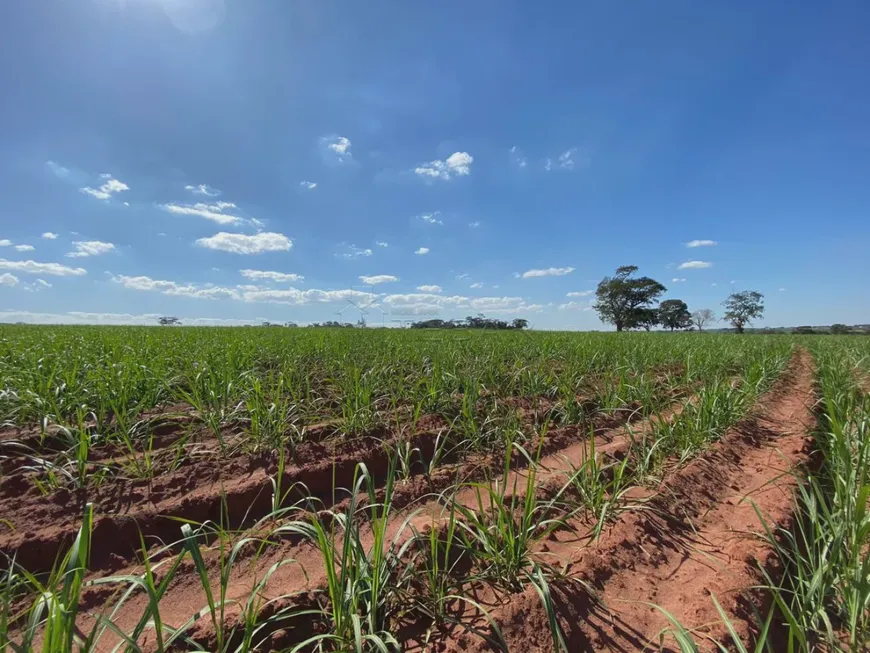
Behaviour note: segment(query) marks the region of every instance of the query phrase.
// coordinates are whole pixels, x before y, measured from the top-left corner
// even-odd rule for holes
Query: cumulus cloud
[[[253,280],[265,280],[277,282],[296,282],[304,280],[304,276],[293,273],[284,273],[272,271],[264,271],[248,269],[244,269],[239,271],[243,277]]]
[[[686,243],[686,247],[690,248],[694,248],[708,246],[713,246],[717,245],[717,242],[713,240],[693,240]]]
[[[352,145],[350,140],[343,136],[335,135],[321,138],[321,144],[325,152],[336,160],[341,163],[351,161],[353,158],[351,150]]]
[[[311,190],[315,189],[317,187],[317,183],[316,182],[308,181],[301,181],[300,184],[301,187],[306,189]]]
[[[544,269],[532,269],[525,272],[520,276],[524,279],[551,276],[563,276],[569,274],[574,271],[573,267],[552,267]]]
[[[60,178],[64,178],[68,176],[70,171],[67,167],[62,166],[51,160],[46,162],[46,165],[53,174]]]
[[[100,176],[107,180],[96,189],[91,187],[84,187],[80,189],[80,192],[87,194],[97,199],[104,200],[108,200],[115,194],[120,192],[129,190],[129,186],[123,182],[119,181],[108,174],[104,174]]]
[[[50,232],[45,232],[40,236],[44,239],[46,239],[53,240],[58,238],[58,235],[54,233]]]
[[[72,258],[80,258],[101,255],[115,250],[115,246],[113,243],[98,241],[74,241],[73,244],[75,251],[68,253],[64,256]]]
[[[8,247],[12,245],[13,244],[11,240],[7,239],[0,239],[0,247]]]
[[[280,233],[270,232],[262,232],[252,235],[237,233],[219,232],[213,236],[196,240],[197,245],[206,248],[238,254],[258,254],[263,252],[282,251],[289,251],[293,245],[292,240]]]
[[[391,313],[396,314],[419,315],[436,315],[445,310],[464,311],[469,310],[488,313],[517,313],[540,312],[543,307],[538,304],[529,304],[521,297],[489,297],[445,296],[432,293],[422,293],[395,294],[385,296],[382,301],[383,306]]]
[[[470,288],[474,289],[478,289],[483,288],[484,284],[481,282],[475,282],[470,285]]]
[[[211,284],[202,285],[163,280],[156,280],[146,276],[131,276],[119,275],[111,277],[113,281],[129,289],[145,291],[159,292],[166,295],[175,296],[181,296],[200,299],[241,299],[241,293],[238,289],[222,287]]]
[[[426,247],[421,247],[417,249],[414,253],[418,255],[425,255],[429,253],[430,249]]]
[[[443,221],[436,217],[440,215],[440,211],[436,211],[429,214],[423,214],[419,217],[424,221],[430,224],[437,225],[443,225]]]
[[[13,287],[19,285],[19,279],[15,276],[9,273],[3,273],[0,277],[0,286]]]
[[[27,244],[21,244],[14,246],[16,250],[21,252],[34,251],[35,247],[31,245]]]
[[[586,290],[582,291],[575,291],[566,293],[566,297],[583,297],[592,295],[595,292],[592,290]]]
[[[686,281],[686,278],[682,278],[674,277],[673,279],[672,277],[672,282],[677,283]]]
[[[172,203],[159,205],[160,209],[176,215],[191,215],[201,217],[215,222],[221,224],[238,224],[244,222],[242,218],[226,212],[227,209],[233,209],[237,208],[235,204],[231,202],[217,202],[212,204],[202,203],[198,203],[191,205],[187,205]]]
[[[0,269],[22,272],[32,274],[40,274],[56,276],[82,276],[88,272],[82,268],[74,268],[56,263],[44,263],[31,260],[23,261],[9,261],[4,259],[0,259]]]
[[[692,260],[681,263],[678,267],[678,269],[701,269],[713,267],[711,262]]]
[[[186,185],[185,189],[197,195],[201,195],[211,197],[215,197],[221,194],[221,191],[213,188],[205,184],[200,184],[198,185]]]
[[[322,303],[331,303],[353,301],[369,305],[378,299],[376,294],[351,289],[333,290],[302,290],[292,288],[279,290],[245,290],[242,296],[243,301],[254,302],[262,302],[300,305]]]
[[[434,285],[422,285],[415,288],[419,291],[423,293],[441,293],[442,289],[440,286],[432,284]]]
[[[51,288],[52,284],[40,278],[38,278],[34,283],[38,285],[43,288]]]
[[[415,174],[431,179],[449,180],[456,176],[465,176],[470,174],[470,170],[474,159],[471,155],[466,152],[455,152],[444,160],[436,160],[420,165],[414,169]]]
[[[383,241],[377,241],[376,244],[379,247],[386,248],[388,247],[388,243]]]
[[[400,281],[398,277],[391,275],[375,275],[369,276],[363,275],[358,278],[364,283],[370,285],[374,285],[391,282],[395,282]]]

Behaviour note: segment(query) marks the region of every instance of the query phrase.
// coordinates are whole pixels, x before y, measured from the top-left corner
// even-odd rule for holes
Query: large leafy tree
[[[603,322],[613,324],[618,332],[649,324],[650,316],[646,311],[651,310],[651,306],[667,289],[660,283],[648,277],[633,277],[634,273],[638,270],[637,266],[620,266],[613,277],[605,277],[598,285],[596,292],[597,301],[594,307]]]
[[[661,302],[658,311],[659,322],[663,327],[672,330],[689,328],[692,324],[692,318],[687,305],[683,300],[677,299],[670,299]]]
[[[738,333],[743,333],[746,325],[751,323],[752,319],[762,319],[764,310],[763,295],[756,291],[742,291],[733,293],[722,303],[726,310],[723,319],[733,325]]]
[[[639,308],[641,309],[636,309],[632,315],[630,328],[644,328],[647,332],[660,323],[660,320],[658,310],[654,308]]]

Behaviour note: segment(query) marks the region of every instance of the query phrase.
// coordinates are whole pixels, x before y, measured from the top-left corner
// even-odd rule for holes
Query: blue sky
[[[155,314],[179,315],[189,324],[356,319],[363,304],[373,325],[424,316],[527,317],[536,328],[602,329],[586,293],[619,265],[635,264],[694,308],[715,309],[732,289],[754,289],[766,294],[766,325],[869,323],[867,282],[870,265],[870,41],[866,37],[870,6],[865,2],[811,3],[779,2],[365,2],[201,0],[43,0],[4,3],[0,25],[0,123],[0,321],[153,323]]]

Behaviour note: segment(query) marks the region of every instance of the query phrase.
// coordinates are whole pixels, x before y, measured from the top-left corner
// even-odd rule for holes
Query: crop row
[[[379,478],[360,465],[343,503],[325,503],[281,485],[284,453],[273,481],[272,509],[244,532],[228,529],[229,515],[208,523],[181,525],[181,538],[154,551],[142,543],[142,569],[111,578],[88,576],[88,555],[92,545],[93,507],[87,507],[77,540],[53,573],[38,577],[12,564],[0,589],[1,632],[13,631],[9,645],[26,651],[38,644],[47,650],[93,650],[112,641],[121,650],[137,650],[146,642],[149,650],[196,650],[244,651],[271,647],[283,650],[399,650],[410,641],[426,645],[456,628],[484,637],[496,648],[506,645],[492,607],[505,597],[532,586],[547,610],[554,647],[566,648],[552,596],[553,585],[571,581],[542,555],[542,544],[558,532],[572,530],[593,540],[606,524],[626,511],[642,507],[629,490],[637,486],[654,488],[663,477],[704,450],[747,412],[783,369],[790,355],[790,342],[776,347],[762,340],[723,344],[716,358],[696,365],[692,340],[638,339],[648,361],[641,369],[625,363],[622,368],[641,375],[652,364],[672,366],[676,360],[705,373],[682,372],[681,379],[698,381],[691,398],[672,414],[660,413],[664,401],[645,411],[653,417],[642,428],[626,430],[626,444],[615,457],[596,453],[594,435],[585,454],[567,466],[542,457],[551,419],[499,425],[497,443],[504,467],[500,476],[456,484],[434,497],[421,497],[425,506],[396,507],[392,499],[398,486],[410,479],[398,448],[391,449],[388,471]],[[173,591],[191,575],[198,580],[200,602],[183,615],[173,609]],[[108,588],[109,601],[83,612],[99,588]],[[491,347],[508,347],[488,340],[488,333],[475,345],[497,362]],[[310,581],[295,587],[285,581],[297,566]],[[241,594],[237,576],[255,568],[259,572],[247,575]],[[501,355],[517,356],[516,350],[502,349]],[[593,369],[599,380],[608,367]],[[468,419],[476,425],[481,416],[471,413]],[[508,342],[518,348],[524,340]]]

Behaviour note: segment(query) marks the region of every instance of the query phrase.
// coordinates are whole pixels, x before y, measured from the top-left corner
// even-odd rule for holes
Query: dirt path
[[[753,599],[742,590],[759,583],[758,565],[767,563],[770,551],[755,535],[762,530],[753,502],[769,522],[784,523],[792,516],[795,479],[788,473],[807,461],[814,398],[811,356],[804,350],[798,351],[785,374],[763,398],[754,411],[711,449],[667,480],[646,511],[627,513],[593,546],[566,554],[570,576],[597,588],[598,602],[578,584],[563,584],[557,591],[561,622],[571,651],[628,651],[661,650],[660,636],[670,625],[666,617],[650,603],[663,607],[694,633],[703,650],[705,637],[728,640],[710,596],[714,594],[744,639],[752,639]],[[531,587],[495,613],[512,651],[552,651],[552,642],[540,601]],[[481,639],[469,647],[483,647]],[[709,639],[705,648],[715,649]]]

